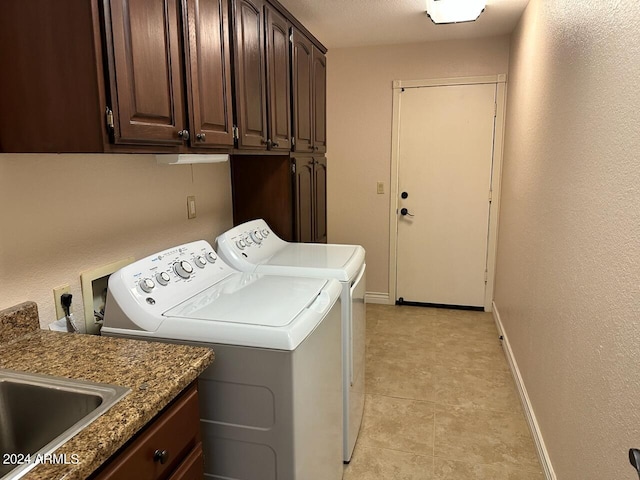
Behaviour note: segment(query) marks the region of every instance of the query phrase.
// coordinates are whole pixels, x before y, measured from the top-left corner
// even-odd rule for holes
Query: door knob
[[[408,216],[413,217],[414,215],[409,213],[407,208],[402,208],[400,211],[401,215],[406,216]]]
[[[408,198],[408,196],[409,196],[407,192],[406,191],[401,193],[401,198],[404,199]]]
[[[205,133],[201,133],[196,135],[196,139],[199,141],[205,141],[206,139],[206,135]]]
[[[189,132],[188,130],[182,130],[178,132],[178,135],[182,140],[187,141],[188,141],[190,137]]]

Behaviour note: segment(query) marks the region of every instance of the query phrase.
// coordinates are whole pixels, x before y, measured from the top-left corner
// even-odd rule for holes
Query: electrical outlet
[[[191,219],[196,218],[196,203],[195,196],[189,196],[188,195],[187,200],[188,219]]]
[[[379,181],[378,183],[377,181],[377,194],[384,194],[384,182]]]
[[[62,285],[53,289],[54,302],[56,313],[56,319],[59,319],[65,316],[65,314],[61,302],[61,296],[66,293],[71,293],[70,287],[67,283],[66,285]]]

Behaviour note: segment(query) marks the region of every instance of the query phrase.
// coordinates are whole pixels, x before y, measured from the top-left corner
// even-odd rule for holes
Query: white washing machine
[[[237,226],[221,235],[217,239],[217,252],[228,264],[241,271],[275,275],[299,276],[336,279],[340,281],[342,289],[343,340],[342,344],[343,360],[343,461],[350,462],[361,424],[364,407],[365,379],[365,355],[366,313],[364,299],[366,288],[366,275],[365,250],[359,245],[292,243],[282,240],[272,231],[264,220],[258,219]]]
[[[102,331],[104,335],[207,346],[215,350],[215,361],[199,378],[201,420],[206,478],[260,480],[306,480],[310,479],[337,480],[342,478],[342,433],[341,330],[340,283],[332,280],[240,273],[224,263],[206,241],[197,241],[158,253],[124,267],[110,276]]]

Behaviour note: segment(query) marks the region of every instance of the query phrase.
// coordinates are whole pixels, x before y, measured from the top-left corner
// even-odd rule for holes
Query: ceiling
[[[475,22],[445,25],[435,25],[426,14],[426,0],[279,0],[309,31],[329,49],[333,48],[414,43],[444,40],[475,38],[502,35],[511,33],[517,23],[529,0],[488,0],[485,10]]]

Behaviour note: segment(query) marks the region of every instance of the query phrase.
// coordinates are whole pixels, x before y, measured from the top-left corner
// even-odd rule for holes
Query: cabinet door
[[[326,58],[324,54],[313,45],[313,76],[312,80],[313,86],[313,151],[319,153],[326,153]]]
[[[236,112],[239,132],[238,147],[243,148],[250,147],[266,149],[267,127],[264,42],[263,4],[261,0],[234,0],[235,65],[236,105]]]
[[[269,119],[268,126],[268,142],[270,139],[270,150],[291,151],[290,102],[290,76],[289,25],[286,19],[270,6],[265,5],[266,33],[266,57],[268,96],[267,106]]]
[[[191,133],[191,145],[195,147],[224,146],[233,146],[233,130],[228,15],[228,8],[226,0],[186,0],[185,29],[185,40]]]
[[[314,216],[313,220],[314,228],[314,242],[319,243],[327,243],[327,202],[326,198],[327,186],[327,161],[325,157],[314,157],[313,177],[314,197]]]
[[[179,132],[184,130],[185,124],[181,54],[179,39],[179,12],[178,0],[110,0],[107,15],[107,35],[111,35],[109,54],[112,108],[115,115],[114,135],[115,143],[134,144],[182,144],[184,136],[180,137]]]
[[[312,134],[313,130],[312,103],[312,43],[306,37],[293,29],[292,36],[292,79],[293,101],[293,124],[294,144],[293,149],[297,152],[311,152],[313,145]]]
[[[309,158],[298,158],[294,160],[296,166],[294,186],[295,196],[295,221],[296,241],[301,242],[314,242],[313,225],[314,210],[313,191],[314,176],[313,173],[313,159]]]

